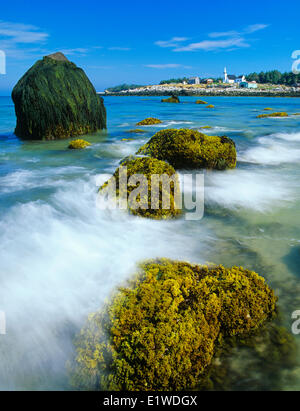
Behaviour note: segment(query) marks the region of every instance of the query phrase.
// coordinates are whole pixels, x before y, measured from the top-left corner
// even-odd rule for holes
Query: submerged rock
[[[288,117],[288,114],[285,112],[273,112],[275,113],[264,114],[258,115],[257,118],[261,118],[276,117]]]
[[[148,117],[150,118],[147,118],[141,121],[136,124],[137,126],[142,125],[153,125],[162,123],[162,121],[156,118]]]
[[[197,99],[196,104],[200,104],[204,105],[208,104],[208,103],[202,100],[198,100]]]
[[[127,202],[127,209],[134,215],[154,219],[165,219],[174,218],[180,215],[182,211],[180,207],[180,189],[178,176],[173,167],[163,161],[145,157],[138,157],[130,156],[121,162],[120,166],[115,172],[112,178],[102,185],[99,190],[99,195],[106,195],[115,194],[109,190],[115,190],[117,199],[125,199]],[[165,185],[161,186],[158,180],[160,178],[167,179]],[[139,181],[141,175],[144,177],[144,182]],[[125,184],[122,183],[126,177]],[[136,176],[139,180],[134,180]]]
[[[215,136],[209,136],[195,130],[187,129],[167,129],[158,132],[143,146],[138,150],[137,154],[147,155],[151,157],[166,161],[172,165],[175,169],[195,169],[199,168],[216,169],[221,170],[235,167],[237,154],[234,141],[225,136],[221,137]]]
[[[76,388],[92,390],[174,390],[191,389],[198,386],[216,351],[234,336],[244,337],[257,330],[274,316],[276,305],[276,297],[263,278],[254,272],[239,267],[225,268],[221,265],[210,267],[163,259],[141,263],[139,272],[133,278],[127,288],[122,288],[104,309],[91,315],[76,341],[77,355],[72,368],[72,382]]]
[[[133,129],[126,131],[129,133],[134,133],[139,134],[146,133],[146,131],[141,129]]]
[[[48,140],[66,138],[89,133],[106,128],[106,113],[102,98],[96,92],[83,70],[70,61],[61,53],[55,53],[38,60],[24,75],[15,86],[12,93],[12,98],[14,102],[17,121],[15,132],[17,136],[27,139]]]
[[[180,103],[180,101],[177,95],[173,94],[168,98],[166,99],[162,99],[161,102],[174,103]]]
[[[70,142],[68,148],[71,149],[82,149],[86,148],[86,147],[91,145],[90,143],[82,139],[77,139]]]

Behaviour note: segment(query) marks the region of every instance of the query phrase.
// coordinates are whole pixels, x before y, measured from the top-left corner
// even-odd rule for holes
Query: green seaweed
[[[15,134],[23,139],[49,140],[65,138],[95,132],[106,127],[106,113],[102,98],[96,92],[93,86],[82,69],[78,68],[75,64],[69,61],[58,52],[55,56],[47,56],[35,63],[18,82],[14,88],[12,94],[17,120]]]

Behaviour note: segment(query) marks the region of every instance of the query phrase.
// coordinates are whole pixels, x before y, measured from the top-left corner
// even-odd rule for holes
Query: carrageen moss
[[[116,182],[116,195],[117,199],[128,199],[127,207],[131,214],[147,218],[156,219],[165,219],[174,218],[180,216],[182,212],[180,205],[180,186],[178,176],[174,168],[165,162],[155,159],[145,157],[141,158],[137,158],[130,156],[121,162],[120,166],[115,172],[112,178],[102,185],[99,190],[99,195],[104,194],[111,189],[115,189],[113,183]],[[130,182],[130,178],[135,175],[144,175],[146,183],[145,186],[137,181]],[[127,184],[124,185],[120,183],[120,171],[127,167]],[[158,180],[160,178],[169,180],[166,185],[161,185]],[[140,193],[136,192],[140,189]]]
[[[86,147],[91,145],[90,143],[82,139],[77,139],[70,142],[68,148],[71,149],[82,149],[86,148]]]
[[[136,125],[153,125],[162,123],[162,121],[156,118],[148,117],[150,118],[147,118],[137,123]]]
[[[122,288],[104,309],[89,316],[87,323],[76,340],[77,355],[71,368],[72,383],[77,389],[102,390],[175,390],[190,389],[198,386],[218,347],[233,336],[246,336],[257,330],[274,315],[276,307],[276,298],[273,292],[258,274],[239,267],[225,268],[221,265],[212,267],[193,265],[188,263],[162,259],[141,264],[139,273],[133,279],[127,288]]]
[[[148,155],[148,156],[169,162],[175,169],[193,169],[202,168],[223,170],[224,169],[236,167],[236,150],[234,142],[226,136],[209,136],[195,130],[187,129],[166,129],[158,132],[143,146],[138,150],[137,154]]]
[[[275,113],[264,114],[258,115],[257,118],[261,118],[276,117],[288,117],[288,114],[285,112],[273,112]]]
[[[13,89],[12,96],[15,106],[17,121],[15,134],[24,139],[47,140],[66,138],[91,133],[106,127],[106,113],[102,98],[96,92],[93,86],[82,69],[78,68],[75,64],[68,61],[61,53],[52,56],[47,56],[37,62],[26,72]]]

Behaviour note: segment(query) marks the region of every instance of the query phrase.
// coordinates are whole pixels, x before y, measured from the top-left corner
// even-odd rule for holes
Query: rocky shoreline
[[[158,96],[162,97],[171,95],[173,92],[179,96],[193,96],[197,97],[212,96],[241,97],[300,97],[300,89],[298,88],[292,87],[286,90],[262,90],[238,89],[231,89],[213,88],[209,89],[189,88],[190,89],[173,87],[167,88],[157,88],[150,87],[146,88],[143,88],[118,92],[106,92],[100,94],[107,96]]]

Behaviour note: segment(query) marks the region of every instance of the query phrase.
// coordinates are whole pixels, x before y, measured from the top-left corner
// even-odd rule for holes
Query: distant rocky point
[[[102,98],[97,93],[83,70],[67,59],[62,52],[57,52],[37,61],[24,75],[18,82],[14,88],[12,94],[17,120],[15,134],[23,139],[42,140],[50,140],[66,138],[91,133],[106,128],[106,112]]]

